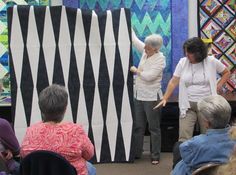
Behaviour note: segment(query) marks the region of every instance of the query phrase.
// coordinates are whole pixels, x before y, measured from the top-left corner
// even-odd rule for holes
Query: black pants
[[[136,149],[135,150],[136,157],[139,158],[141,157],[143,150],[143,141],[145,132],[146,124],[148,121],[149,130],[151,137],[151,156],[152,160],[159,160],[160,158],[161,144],[161,132],[160,128],[161,116],[161,109],[159,109],[153,110],[153,107],[157,104],[159,100],[157,101],[142,101],[134,99],[135,110],[134,131],[135,145]]]
[[[180,141],[179,141],[175,143],[173,149],[173,164],[172,168],[173,170],[175,166],[181,159],[182,161],[182,156],[181,158],[179,147],[182,142]]]

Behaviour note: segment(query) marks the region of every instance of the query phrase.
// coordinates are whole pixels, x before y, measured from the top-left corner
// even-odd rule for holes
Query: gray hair
[[[210,96],[203,99],[196,105],[198,105],[198,109],[200,113],[206,120],[210,122],[210,127],[214,129],[216,129],[225,128],[229,122],[231,115],[231,107],[230,105],[225,98],[219,95],[213,95],[215,96]]]
[[[51,121],[56,122],[60,122],[63,120],[65,111],[67,106],[68,100],[68,94],[63,86],[55,84],[54,84],[50,86],[49,86],[40,92],[38,103],[42,114],[43,121],[46,122]]]
[[[159,50],[161,47],[163,43],[163,40],[161,35],[157,34],[153,34],[151,35],[150,35],[146,37],[144,42],[146,45],[150,45],[152,47]]]

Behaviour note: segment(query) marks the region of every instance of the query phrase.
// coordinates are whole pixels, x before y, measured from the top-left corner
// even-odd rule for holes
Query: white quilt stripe
[[[105,31],[104,42],[104,47],[109,75],[110,83],[109,93],[108,100],[107,112],[106,123],[108,138],[111,156],[111,160],[114,161],[115,157],[116,144],[117,136],[118,123],[118,119],[116,111],[114,96],[112,83],[113,81],[114,68],[115,60],[115,49],[116,45],[114,35],[113,28],[113,24],[111,11],[107,11],[107,18]]]
[[[12,58],[15,71],[16,80],[18,88],[17,89],[16,105],[15,114],[15,120],[14,125],[17,137],[19,142],[21,143],[27,127],[25,110],[24,109],[21,91],[20,90],[21,74],[22,70],[23,54],[24,45],[22,36],[22,32],[20,26],[19,18],[17,8],[17,6],[14,6],[13,11],[11,34],[10,42],[11,44],[10,46],[12,54]]]
[[[101,49],[101,40],[99,30],[98,18],[95,12],[93,10],[92,15],[91,28],[90,32],[89,43],[89,49],[91,57],[92,66],[95,77],[95,88],[94,97],[92,117],[92,126],[94,141],[96,152],[97,161],[100,162],[100,158],[102,141],[102,136],[104,123],[102,114],[101,103],[99,94],[98,83],[100,59]]]
[[[65,6],[62,6],[61,19],[60,30],[59,35],[59,39],[58,44],[59,50],[62,66],[63,73],[65,82],[65,85],[68,92],[68,86],[69,70],[70,62],[71,44],[69,29],[67,17],[66,13]],[[65,115],[64,121],[74,122],[73,121],[72,111],[71,108],[71,103],[69,99],[68,101],[68,106]]]
[[[120,15],[120,21],[118,44],[119,49],[122,63],[124,78],[124,87],[122,104],[121,119],[121,125],[123,136],[124,143],[125,147],[126,160],[128,161],[129,159],[131,144],[132,128],[133,122],[130,105],[129,103],[129,99],[127,87],[127,78],[129,69],[129,65],[130,47],[130,43],[128,30],[126,18],[124,9],[122,7]]]
[[[30,9],[29,14],[28,33],[26,45],[29,57],[29,61],[32,74],[33,83],[34,85],[33,92],[32,107],[31,114],[30,125],[40,121],[42,120],[41,118],[41,114],[38,105],[38,96],[36,86],[37,79],[38,67],[39,58],[40,44],[37,29],[35,18],[34,10],[34,6],[31,6]]]
[[[89,127],[88,116],[85,100],[83,87],[84,67],[85,62],[86,46],[87,46],[85,36],[83,23],[81,10],[79,9],[78,8],[77,12],[75,29],[74,42],[74,48],[75,52],[76,60],[78,71],[80,82],[80,88],[79,99],[77,116],[77,120],[76,122],[82,125],[84,130],[88,134]]]
[[[70,59],[71,45],[70,34],[67,17],[66,14],[65,6],[62,7],[61,20],[59,36],[59,40],[58,43],[59,51],[61,59],[63,71],[65,83],[67,86],[68,82],[69,71]]]
[[[50,10],[48,6],[46,8],[45,21],[44,28],[43,41],[42,45],[44,54],[45,62],[47,70],[47,72],[49,80],[49,84],[52,84],[53,72],[54,68],[55,54],[56,46],[54,34],[51,17],[50,12]]]

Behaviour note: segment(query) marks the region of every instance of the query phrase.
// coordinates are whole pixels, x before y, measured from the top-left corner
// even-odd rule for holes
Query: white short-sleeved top
[[[209,78],[206,74],[206,69],[204,66],[203,62],[198,63],[194,64],[191,63],[190,62],[188,67],[185,67],[186,70],[184,70],[184,64],[183,66],[184,62],[182,61],[180,61],[177,65],[174,74],[174,76],[179,77],[181,77],[182,81],[184,82],[187,89],[187,92],[189,101],[196,102],[203,98],[204,97],[211,95],[210,84]],[[219,60],[215,59],[212,60],[215,62],[216,68],[217,73],[220,73],[224,71],[225,67]],[[183,75],[182,72],[185,71],[185,72]]]

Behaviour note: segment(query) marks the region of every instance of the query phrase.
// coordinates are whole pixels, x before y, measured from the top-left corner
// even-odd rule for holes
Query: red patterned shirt
[[[69,161],[76,169],[78,174],[82,175],[86,175],[88,174],[87,170],[86,161],[90,159],[94,154],[94,149],[93,145],[88,137],[80,125],[68,122],[65,123],[63,122],[55,124],[56,123],[44,123],[40,122],[29,127],[24,138],[21,149],[21,156],[24,157],[28,154],[34,151],[39,150],[46,150],[55,152],[61,155]]]

